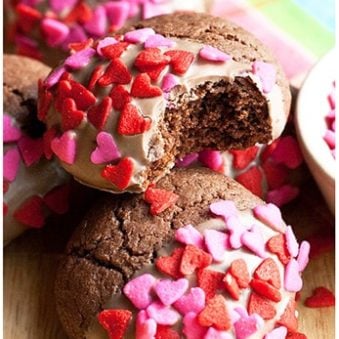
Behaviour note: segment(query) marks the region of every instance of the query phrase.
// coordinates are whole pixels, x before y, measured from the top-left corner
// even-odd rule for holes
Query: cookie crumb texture
[[[281,335],[297,331],[297,319],[295,315],[295,293],[302,288],[301,274],[308,261],[308,246],[298,244],[291,228],[286,226],[277,207],[272,204],[265,205],[262,201],[231,179],[205,169],[177,169],[159,181],[157,188],[176,193],[179,197],[174,206],[155,216],[151,216],[149,204],[145,202],[143,196],[122,196],[117,200],[108,195],[90,211],[76,231],[68,245],[66,254],[62,261],[58,272],[55,291],[58,313],[64,329],[71,338],[138,338],[142,333],[148,337],[159,336],[163,333],[171,334],[175,338],[209,338],[212,334],[227,338],[239,338],[249,334],[259,338],[277,333]]]
[[[163,16],[141,23],[139,28],[96,41],[90,40],[73,45],[73,53],[40,84],[39,118],[47,124],[49,134],[53,135],[48,146],[62,163],[63,167],[82,183],[103,190],[115,192],[144,192],[149,184],[160,179],[174,166],[175,159],[206,148],[222,150],[246,148],[257,143],[266,143],[279,136],[285,124],[289,108],[289,94],[286,81],[279,67],[262,46],[247,33],[221,19],[201,14],[179,14]],[[175,30],[169,31],[170,19],[179,26],[184,23],[183,37]],[[203,30],[199,36],[188,37],[192,30]],[[186,24],[186,19],[193,24],[189,32]],[[245,36],[253,43],[245,43]]]

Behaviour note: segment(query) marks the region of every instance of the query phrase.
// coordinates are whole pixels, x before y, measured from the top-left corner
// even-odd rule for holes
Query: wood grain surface
[[[69,236],[85,208],[77,208],[78,215],[68,215],[62,218],[50,220],[48,226],[38,231],[29,231],[6,247],[4,251],[4,339],[67,339],[58,321],[54,305],[53,288],[58,261]],[[303,276],[304,284],[299,305],[299,330],[307,335],[308,339],[334,339],[334,308],[311,309],[303,306],[304,299],[310,295],[313,289],[319,286],[325,286],[334,292],[334,266],[335,260],[333,248],[312,259]],[[283,210],[284,217],[288,224],[293,225],[299,239],[321,232],[321,236],[334,236],[334,219],[328,210],[319,191],[307,173],[307,178],[302,187],[300,197]]]

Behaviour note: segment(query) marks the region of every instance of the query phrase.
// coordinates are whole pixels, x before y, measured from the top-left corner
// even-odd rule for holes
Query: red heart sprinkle
[[[167,326],[161,325],[157,325],[157,331],[155,337],[155,339],[180,339],[180,337],[178,333],[174,330]]]
[[[313,290],[313,294],[305,300],[305,305],[308,307],[315,308],[326,307],[335,306],[335,297],[333,293],[328,289],[324,287],[318,287]]]
[[[81,1],[74,7],[64,19],[63,21],[67,24],[71,24],[77,22],[81,24],[83,24],[91,20],[93,15],[92,10],[89,5],[82,1]]]
[[[262,318],[266,320],[271,319],[276,315],[276,311],[274,307],[271,302],[267,299],[262,297],[253,291],[250,295],[248,303],[248,313],[251,314],[255,313],[259,314]]]
[[[119,43],[109,45],[102,48],[101,47],[101,52],[103,56],[110,59],[119,58],[124,51],[126,50],[129,45],[129,43],[127,42],[117,42]]]
[[[307,339],[307,336],[305,334],[297,332],[288,332],[287,337],[286,335],[286,339]]]
[[[137,56],[135,60],[134,65],[139,71],[143,72],[147,72],[152,71],[155,69],[159,69],[160,66],[164,67],[164,66],[168,65],[170,61],[170,57],[163,54],[162,53],[160,49],[156,48],[146,48],[146,49],[140,52]]]
[[[63,214],[67,212],[69,208],[69,198],[70,188],[69,184],[64,184],[66,185],[61,185],[54,188],[46,194],[43,198],[44,203],[49,207],[49,209],[58,214]]]
[[[150,184],[152,185],[149,185],[146,191],[145,190],[144,198],[147,203],[151,204],[150,211],[151,215],[157,215],[164,211],[175,204],[179,197],[178,195],[170,191],[169,191],[162,189],[157,189],[154,184]]]
[[[182,50],[171,50],[164,53],[165,55],[170,57],[170,64],[172,68],[173,73],[180,75],[181,75],[185,74],[194,60],[194,54],[190,52]]]
[[[275,261],[271,258],[265,258],[259,265],[256,269],[253,274],[254,278],[259,279],[263,281],[267,281],[270,284],[278,289],[282,286],[281,285],[280,274],[279,269]]]
[[[69,81],[73,80],[74,82],[74,80],[71,73],[70,73],[66,71],[64,72],[63,73],[60,78],[60,81],[65,80],[65,81]]]
[[[285,184],[286,184],[288,177],[288,172],[287,168],[282,165],[278,164],[276,164],[270,161],[266,161],[262,166],[263,169],[265,174],[267,184],[269,189],[275,189],[279,188]]]
[[[212,256],[208,253],[202,250],[195,246],[191,245],[186,245],[182,258],[180,266],[180,272],[184,275],[188,275],[194,273],[195,270],[199,268],[203,268],[211,264],[212,260]]]
[[[102,86],[103,87],[108,86],[112,84],[127,84],[131,82],[132,78],[132,77],[127,67],[123,62],[122,60],[118,58],[113,58],[106,70],[104,74],[98,81],[98,85]]]
[[[69,44],[68,47],[71,51],[76,52],[78,52],[85,49],[92,47],[93,45],[94,39],[93,41],[92,37],[81,42],[74,42]]]
[[[52,102],[52,95],[50,91],[44,86],[43,81],[39,78],[38,85],[38,102],[37,107],[38,115],[37,113],[38,118],[40,121],[44,121],[46,117],[48,111]]]
[[[131,99],[131,97],[129,93],[124,87],[123,85],[118,85],[113,87],[110,93],[110,97],[112,98],[112,105],[115,110],[117,110],[121,111],[126,104],[130,103]]]
[[[42,19],[42,15],[39,11],[35,9],[30,6],[23,4],[18,4],[16,7],[16,11],[18,16],[17,21],[18,22],[20,27],[23,31],[27,33],[31,31],[38,22]]]
[[[274,287],[266,281],[265,281],[258,279],[253,279],[250,283],[250,285],[255,292],[260,295],[275,302],[279,302],[281,299],[281,295],[278,289]]]
[[[109,339],[123,339],[127,329],[130,321],[132,317],[132,312],[127,310],[111,309],[109,310],[104,310],[98,314],[98,321],[108,333]]]
[[[243,186],[249,190],[254,194],[260,197],[263,197],[262,182],[263,177],[261,172],[257,166],[254,166],[250,168],[250,169],[236,177],[235,180],[242,184]]]
[[[71,98],[66,98],[63,102],[62,106],[61,115],[61,122],[62,130],[65,131],[72,129],[74,129],[81,124],[85,116],[85,114],[83,111],[77,110],[75,101]]]
[[[261,158],[262,162],[266,162],[269,158],[271,158],[274,151],[277,146],[279,139],[275,139],[271,144],[267,145],[266,146],[263,150],[261,154]]]
[[[272,253],[276,254],[281,262],[282,264],[287,265],[291,258],[290,254],[287,248],[285,237],[282,233],[278,235],[274,236],[269,239],[266,244],[266,248]]]
[[[183,276],[180,272],[180,265],[182,257],[184,250],[184,248],[176,248],[172,253],[170,256],[165,256],[158,258],[155,264],[157,269],[161,272],[170,276],[175,279],[177,279]]]
[[[87,117],[90,122],[98,129],[101,130],[105,125],[110,113],[112,110],[112,100],[111,98],[107,96],[102,99],[101,103],[95,106],[93,106],[88,110]]]
[[[98,81],[102,76],[104,73],[104,69],[103,65],[98,65],[93,71],[89,82],[88,87],[87,85],[89,91],[93,91]]]
[[[18,221],[25,225],[29,226],[33,228],[40,228],[44,225],[45,219],[43,208],[43,199],[36,195],[29,198],[24,202],[20,206],[14,213],[14,218]]]
[[[130,181],[133,174],[134,165],[132,160],[130,158],[126,157],[127,158],[122,158],[117,165],[108,165],[103,169],[102,174],[101,172],[102,177],[106,179],[112,183],[121,190],[123,190],[128,187]]]
[[[221,289],[222,287],[222,282],[224,275],[223,273],[217,271],[206,269],[199,269],[197,272],[197,278],[198,286],[204,290],[206,297],[206,299],[210,299],[214,297],[216,295],[217,289]]]
[[[240,295],[240,291],[239,286],[236,280],[233,276],[233,275],[228,272],[227,272],[223,279],[224,286],[225,288],[233,299],[238,300],[239,300]]]
[[[258,152],[259,148],[257,146],[253,146],[243,150],[230,150],[230,152],[233,156],[233,167],[236,169],[243,169],[247,167],[255,158]]]
[[[162,95],[162,91],[159,87],[151,85],[151,80],[148,74],[146,73],[141,73],[136,76],[131,88],[131,94],[133,97],[144,98],[149,98],[153,97],[160,96]]]
[[[245,260],[240,258],[235,260],[231,263],[230,267],[228,270],[229,273],[233,275],[233,276],[236,280],[240,288],[247,288],[249,285],[250,279],[250,275]]]
[[[201,326],[209,327],[212,326],[219,330],[223,330],[227,331],[231,327],[231,323],[229,315],[227,309],[226,305],[226,301],[222,295],[216,295],[215,297],[207,301],[207,304],[203,310],[199,313],[198,317],[198,321]]]
[[[149,117],[145,117],[140,114],[136,106],[129,103],[124,106],[121,112],[120,118],[118,124],[117,130],[119,134],[124,135],[132,135],[144,133],[144,132],[149,130],[151,126],[151,120]]]
[[[295,301],[292,297],[288,303],[284,312],[281,317],[277,322],[277,324],[284,326],[291,332],[296,332],[298,327],[298,321],[295,313],[296,309],[296,305]]]
[[[148,74],[152,81],[156,81],[160,75],[163,70],[165,69],[166,65],[162,65],[160,66],[154,67],[153,69],[146,72]]]
[[[52,158],[54,153],[53,152],[51,148],[51,144],[52,140],[56,137],[57,133],[57,130],[53,127],[52,127],[45,132],[43,136],[43,149],[45,157],[49,160]]]

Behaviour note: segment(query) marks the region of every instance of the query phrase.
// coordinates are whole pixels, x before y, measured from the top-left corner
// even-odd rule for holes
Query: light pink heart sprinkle
[[[227,234],[213,229],[207,229],[204,231],[205,243],[205,244],[209,252],[212,256],[215,261],[220,262],[224,259],[226,250],[229,249],[229,243],[228,245],[229,238]]]
[[[112,135],[106,132],[101,132],[99,133],[98,133],[96,138],[97,144],[98,145],[92,153],[90,158],[92,163],[97,164],[101,164],[112,161],[118,158],[120,158],[121,154],[117,147]]]
[[[189,166],[195,162],[197,161],[198,157],[198,153],[190,153],[183,158],[176,161],[176,166],[180,168],[184,168]]]
[[[178,80],[177,79],[173,74],[169,73],[167,73],[163,78],[161,88],[165,93],[169,93],[172,89],[174,87],[178,84]],[[198,153],[194,153],[192,154],[196,154]]]
[[[70,165],[71,165],[75,162],[76,154],[76,135],[75,133],[71,131],[66,131],[68,132],[63,133],[61,137],[57,137],[52,140],[51,144],[51,148],[54,154],[62,161]]]
[[[3,159],[3,175],[4,179],[10,182],[14,181],[17,175],[19,167],[20,161],[20,155],[18,149],[14,147],[5,152]]]
[[[23,135],[21,139],[18,142],[18,147],[25,165],[29,167],[30,166],[38,162],[43,154],[43,138],[33,139],[25,135]]]
[[[236,336],[237,339],[245,339],[249,337],[254,333],[257,331],[257,322],[256,318],[252,315],[253,316],[245,317],[241,317],[238,321],[234,323],[234,328]]]
[[[152,299],[151,292],[157,280],[150,274],[144,274],[131,280],[124,286],[123,291],[126,297],[131,301],[133,305],[139,309],[144,309],[148,307],[152,303]]]
[[[145,41],[144,46],[146,48],[151,48],[166,47],[170,48],[174,47],[175,43],[174,41],[164,37],[163,35],[159,34],[156,34],[152,35]]]
[[[230,246],[234,249],[239,249],[242,245],[241,237],[243,233],[247,231],[247,229],[242,223],[240,218],[236,216],[231,216],[226,220],[227,229],[230,233],[229,240]]]
[[[167,279],[160,280],[155,286],[155,291],[162,303],[167,306],[171,305],[181,297],[182,297],[187,290],[188,289],[189,283],[187,279],[183,278],[174,281]]]
[[[286,245],[289,252],[292,257],[296,257],[298,255],[299,249],[299,245],[296,238],[292,228],[291,226],[287,226],[285,234],[286,241]]]
[[[125,34],[124,39],[125,41],[133,43],[141,43],[146,41],[150,36],[155,34],[155,32],[153,29],[149,28],[141,28],[143,29],[139,29],[132,31],[131,31]]]
[[[249,231],[244,232],[241,237],[242,244],[248,248],[250,250],[257,255],[262,258],[266,258],[267,257],[267,253],[265,249],[265,244],[260,228],[255,225],[253,225],[251,230]]]
[[[297,259],[297,260],[299,267],[299,272],[300,272],[304,271],[309,261],[310,247],[310,243],[306,241],[302,241],[299,249],[299,253]]]
[[[202,164],[211,169],[215,171],[219,171],[221,168],[223,164],[223,159],[220,151],[210,150],[204,150],[200,152],[199,153],[199,159],[198,159]]]
[[[117,2],[109,1],[111,2],[107,2],[104,6],[106,11],[107,17],[110,23],[114,28],[114,29],[118,29],[122,27],[126,22],[128,18],[131,4],[127,1],[121,1]]]
[[[197,314],[193,313],[194,312],[189,312],[184,316],[183,323],[183,328],[182,332],[185,334],[187,339],[191,339],[204,338],[207,332],[207,328],[200,325],[197,319]]]
[[[255,61],[252,65],[252,70],[255,75],[258,75],[262,83],[262,88],[264,93],[268,93],[271,92],[276,81],[276,71],[275,67],[271,64],[260,61]]]
[[[218,49],[208,45],[200,49],[199,54],[200,57],[206,60],[216,62],[224,62],[228,61],[232,59],[231,56],[225,53]]]
[[[296,187],[286,184],[288,185],[281,186],[280,188],[273,190],[267,192],[267,194],[266,198],[267,202],[273,203],[278,206],[280,207],[288,203],[293,200],[299,195],[300,191],[298,187]]]
[[[204,335],[204,339],[232,339],[232,336],[228,333],[224,331],[219,331],[215,329],[212,327],[210,327],[207,332],[205,336]]]
[[[96,51],[92,48],[87,48],[73,54],[67,58],[66,59],[64,64],[74,70],[80,69],[83,68],[88,65],[93,57],[96,53]]]
[[[287,333],[287,328],[285,326],[281,326],[274,329],[270,332],[265,335],[264,339],[281,339],[286,337]]]
[[[89,33],[97,37],[100,37],[104,35],[106,31],[107,24],[107,20],[105,7],[100,5],[101,6],[97,6],[93,12],[91,20],[87,22],[84,26],[84,29]]]
[[[241,317],[241,315],[236,311],[234,310],[236,309],[230,309],[230,315],[231,323],[233,324],[238,321]]]
[[[165,306],[160,302],[156,301],[151,304],[147,307],[146,311],[149,317],[155,320],[157,324],[162,325],[173,325],[178,321],[180,317],[179,313],[169,306]]]
[[[118,42],[115,38],[111,37],[106,37],[106,38],[99,40],[98,44],[96,49],[98,54],[101,56],[103,55],[101,50],[103,49],[101,48],[107,47],[107,46],[116,44]]]
[[[3,142],[5,143],[17,141],[19,140],[22,134],[21,133],[20,129],[15,126],[14,123],[14,119],[9,115],[5,113],[3,115]]]
[[[227,200],[222,200],[212,203],[210,206],[210,211],[215,215],[223,217],[223,218],[226,222],[228,218],[232,216],[238,216],[238,211],[233,201]]]
[[[53,86],[57,83],[58,83],[61,77],[64,73],[66,70],[63,64],[53,70],[49,75],[44,82],[44,85],[48,88],[52,87]]]
[[[290,292],[297,292],[301,290],[303,284],[299,271],[299,266],[298,261],[292,258],[285,267],[284,282],[285,289]]]
[[[202,249],[204,248],[204,239],[202,234],[193,226],[189,224],[176,230],[175,235],[175,239],[179,242],[187,245],[190,244],[198,247]]]
[[[52,47],[56,47],[62,44],[66,39],[70,31],[68,26],[61,22],[57,20],[49,18],[46,18],[42,20],[41,25],[41,29],[48,45]]]
[[[330,149],[334,149],[336,146],[336,136],[334,131],[327,129],[323,137],[324,141],[326,142]]]
[[[152,319],[148,318],[146,311],[143,310],[138,313],[136,323],[136,339],[154,339],[157,330],[157,326],[156,322]]]
[[[254,216],[262,222],[270,227],[275,230],[282,233],[284,232],[286,227],[284,221],[283,221],[280,209],[275,205],[271,203],[268,203],[268,204],[256,206],[253,210]]]
[[[183,315],[184,315],[190,312],[193,312],[197,314],[204,309],[205,305],[205,292],[199,287],[195,287],[191,288],[188,294],[184,295],[180,298],[174,303],[174,307]]]
[[[298,143],[294,137],[290,136],[284,136],[279,138],[278,142],[275,148],[272,152],[271,156],[274,161],[278,164],[282,164],[291,169],[295,169],[301,165],[303,161],[303,157]]]

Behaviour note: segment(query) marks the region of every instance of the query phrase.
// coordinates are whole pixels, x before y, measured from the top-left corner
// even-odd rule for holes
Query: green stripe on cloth
[[[334,34],[330,32],[316,20],[305,12],[291,0],[248,0],[249,3],[255,7],[258,11],[262,13],[271,21],[283,31],[294,38],[298,42],[303,45],[306,49],[310,50],[315,56],[319,57],[326,53],[329,49],[333,48],[335,41]]]

